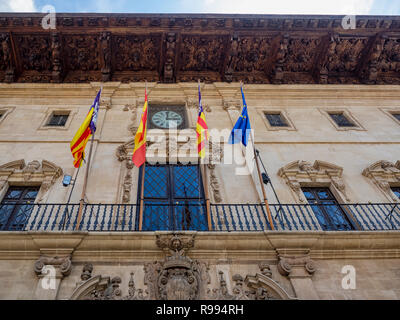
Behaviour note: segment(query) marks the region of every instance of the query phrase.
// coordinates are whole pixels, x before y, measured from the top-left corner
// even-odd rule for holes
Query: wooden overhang
[[[342,25],[343,16],[273,15],[155,14],[56,14],[56,29],[42,29],[43,13],[0,13],[0,82],[34,82],[75,83],[95,81],[152,81],[165,83],[195,81],[220,82],[243,81],[248,83],[295,84],[400,84],[400,16],[357,16],[355,29],[345,29]]]

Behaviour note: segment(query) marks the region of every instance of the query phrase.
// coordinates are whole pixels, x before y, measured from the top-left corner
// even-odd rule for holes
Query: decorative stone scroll
[[[284,179],[291,189],[299,202],[303,203],[307,202],[302,192],[301,187],[306,186],[319,186],[323,185],[332,188],[337,193],[344,198],[345,201],[350,201],[347,194],[345,184],[342,178],[343,168],[327,162],[316,160],[313,165],[306,161],[297,160],[290,163],[279,170],[277,175]]]
[[[40,276],[42,275],[42,271],[45,266],[50,265],[56,268],[57,272],[55,277],[62,277],[60,278],[67,276],[71,273],[72,268],[71,257],[70,255],[60,257],[56,256],[55,257],[51,256],[43,255],[35,262],[34,266],[34,270],[37,275]]]
[[[314,262],[309,255],[299,256],[291,256],[279,255],[279,259],[278,268],[279,273],[284,276],[295,277],[310,277],[316,272],[316,267]]]
[[[362,173],[365,177],[369,178],[383,193],[390,201],[399,202],[399,198],[392,192],[391,187],[394,186],[400,186],[400,160],[395,164],[389,161],[381,160],[373,164],[365,169]]]
[[[122,183],[121,188],[119,193],[122,203],[130,203],[132,184],[132,170],[134,166],[130,155],[128,155],[128,150],[134,146],[134,141],[132,140],[118,147],[116,151],[116,156],[118,161],[122,162],[121,171],[121,177],[123,177],[121,181]]]
[[[22,158],[21,160],[13,161],[0,166],[0,193],[9,185],[15,183],[36,183],[41,185],[36,202],[42,202],[50,189],[57,179],[62,176],[63,170],[54,164],[46,160],[44,160],[40,163],[37,159],[26,164]]]

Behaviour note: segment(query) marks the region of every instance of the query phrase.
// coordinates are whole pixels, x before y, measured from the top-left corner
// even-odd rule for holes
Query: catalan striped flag
[[[140,167],[145,161],[146,157],[146,139],[147,125],[148,107],[148,103],[147,90],[145,90],[145,100],[141,119],[139,127],[136,133],[134,141],[135,143],[132,159],[132,160],[136,167]]]
[[[101,89],[100,89],[84,121],[80,127],[72,140],[70,144],[70,148],[74,159],[74,167],[78,168],[82,165],[82,160],[86,157],[84,152],[86,145],[92,134],[94,134],[96,130],[96,126],[99,108],[99,105],[101,93]]]
[[[199,113],[196,128],[197,137],[198,153],[202,160],[205,156],[205,152],[206,142],[208,140],[209,136],[208,128],[205,117],[204,111],[202,105],[201,99],[200,82],[198,86],[199,104]]]

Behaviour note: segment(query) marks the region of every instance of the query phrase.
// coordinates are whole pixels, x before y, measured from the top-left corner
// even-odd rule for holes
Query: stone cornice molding
[[[307,232],[270,232],[202,232],[196,234],[195,246],[189,250],[192,259],[225,259],[253,261],[278,260],[279,254],[285,257],[309,255],[311,259],[378,259],[398,259],[400,255],[400,233],[396,231],[364,231],[330,232],[319,231]],[[0,260],[37,260],[39,255],[58,256],[66,256],[73,253],[73,261],[81,262],[112,261],[116,259],[129,262],[133,259],[140,261],[146,261],[156,259],[163,259],[165,255],[156,244],[156,234],[167,234],[160,232],[125,233],[118,232],[0,232]]]
[[[382,192],[390,201],[396,202],[400,202],[399,198],[392,192],[391,187],[394,186],[400,186],[400,160],[395,163],[385,160],[380,160],[363,170],[362,174],[366,177],[370,179]]]
[[[303,186],[322,183],[332,187],[347,201],[349,201],[346,191],[346,187],[342,178],[343,168],[339,166],[323,161],[317,160],[312,164],[307,161],[298,160],[290,163],[280,169],[277,174],[284,179],[295,195],[298,201],[302,203],[307,202],[301,190],[302,185]]]

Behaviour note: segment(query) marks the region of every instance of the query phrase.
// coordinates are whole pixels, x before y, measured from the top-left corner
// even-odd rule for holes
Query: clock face
[[[157,112],[153,115],[151,120],[154,125],[160,128],[166,129],[179,127],[183,122],[183,116],[174,111],[170,111],[164,110],[163,111],[159,111]]]

